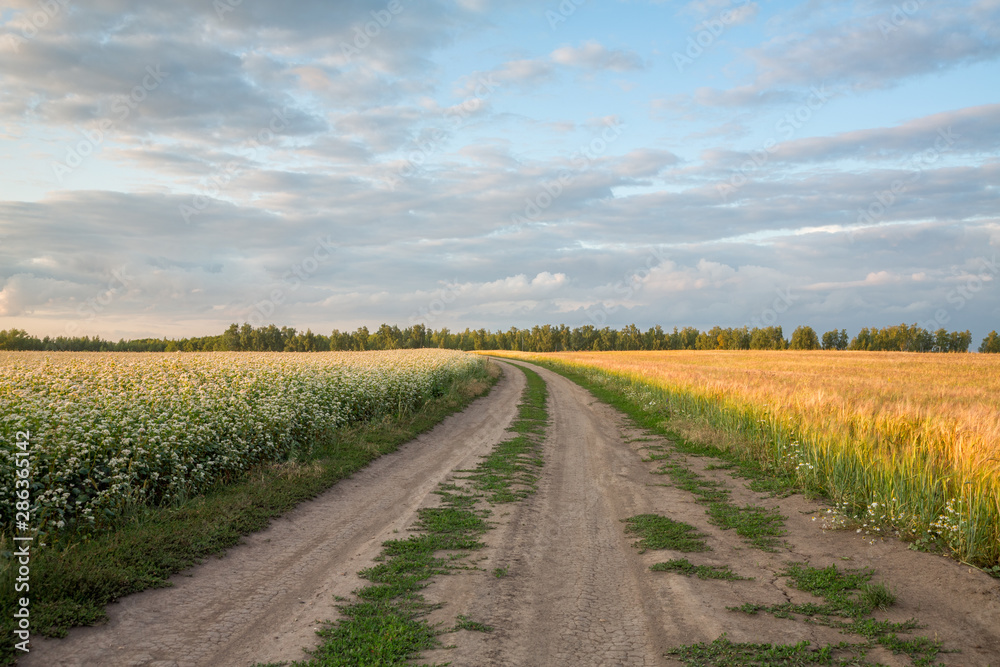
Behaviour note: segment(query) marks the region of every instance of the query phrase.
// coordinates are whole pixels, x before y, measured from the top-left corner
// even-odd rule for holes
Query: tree
[[[750,344],[750,349],[761,350],[782,350],[786,349],[787,345],[783,337],[782,327],[769,326],[765,328],[755,328],[751,331]]]
[[[794,350],[816,350],[820,349],[820,343],[815,330],[808,326],[799,326],[794,330],[789,347]]]
[[[370,335],[367,326],[360,326],[354,333],[352,337],[353,341],[352,349],[356,351],[364,351],[368,349],[368,344]],[[447,332],[446,328],[444,331]]]
[[[230,326],[223,335],[223,341],[224,347],[223,349],[231,351],[238,351],[242,350],[240,339],[240,334],[238,325],[234,323],[230,325]]]
[[[983,340],[978,351],[981,353],[1000,353],[1000,337],[996,330],[992,330]]]
[[[849,343],[849,339],[845,328],[838,332],[837,329],[824,333],[822,337],[822,348],[825,350],[838,350],[842,351],[848,349]]]

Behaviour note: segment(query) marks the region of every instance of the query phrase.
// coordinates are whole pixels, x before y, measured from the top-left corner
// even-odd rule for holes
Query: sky
[[[577,326],[770,326],[857,330],[905,323],[973,332],[973,347],[1000,322],[1000,0],[959,1],[601,0],[301,0],[284,4],[262,0],[7,0],[0,10],[0,328],[18,327],[37,335],[99,335],[107,339],[217,335],[231,323],[274,324],[322,333],[382,324],[499,329],[547,323]]]

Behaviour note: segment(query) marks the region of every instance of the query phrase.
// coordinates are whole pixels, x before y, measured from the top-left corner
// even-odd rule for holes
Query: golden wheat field
[[[916,539],[929,536],[943,540],[958,557],[988,563],[1000,561],[1000,355],[845,352],[733,351],[668,351],[526,354],[515,355],[601,371],[654,391],[644,397],[655,403],[657,389],[666,392],[662,398],[672,411],[704,418],[714,425],[739,433],[757,458],[792,462],[801,476],[809,477],[835,499],[856,508],[878,508],[875,518]]]

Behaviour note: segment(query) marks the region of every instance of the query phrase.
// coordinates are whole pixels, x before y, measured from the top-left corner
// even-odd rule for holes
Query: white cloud
[[[550,56],[553,62],[566,66],[577,67],[593,70],[629,71],[643,68],[642,59],[632,51],[620,50],[609,50],[598,42],[589,40],[579,47],[565,46],[554,50]]]

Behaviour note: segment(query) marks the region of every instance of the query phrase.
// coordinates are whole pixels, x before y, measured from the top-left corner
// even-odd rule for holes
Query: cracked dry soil
[[[735,503],[778,507],[787,518],[783,547],[773,554],[749,547],[735,533],[709,525],[704,506],[654,472],[658,464],[641,461],[651,441],[618,412],[563,377],[534,366],[548,384],[550,422],[538,491],[521,502],[496,506],[490,519],[497,527],[482,538],[488,547],[470,557],[477,568],[435,578],[424,592],[428,602],[445,604],[430,617],[447,628],[459,614],[494,627],[491,633],[463,631],[441,636],[450,647],[427,652],[419,663],[446,662],[477,667],[496,665],[678,665],[663,653],[674,645],[710,642],[725,631],[731,641],[827,644],[852,639],[831,628],[763,615],[750,616],[725,610],[745,603],[809,602],[811,595],[789,588],[779,573],[788,561],[805,561],[815,567],[868,567],[897,594],[897,604],[878,617],[900,622],[915,616],[925,627],[915,632],[943,642],[946,649],[961,650],[938,657],[946,665],[1000,665],[1000,581],[940,556],[911,551],[894,539],[876,540],[845,531],[825,531],[812,518],[825,508],[798,495],[778,500],[753,492],[721,470],[705,470],[711,459],[687,458],[692,470],[727,484]],[[133,595],[110,607],[107,625],[74,629],[65,640],[39,640],[20,664],[27,666],[223,666],[308,658],[304,649],[315,646],[318,622],[337,617],[335,596],[347,596],[364,582],[355,575],[377,555],[381,542],[406,531],[420,507],[438,505],[433,490],[456,470],[468,469],[505,437],[525,383],[523,375],[504,362],[505,375],[490,395],[281,519],[228,553],[173,578],[173,587]],[[648,512],[693,524],[704,534],[711,551],[687,555],[666,550],[638,553],[620,520]],[[651,564],[683,556],[703,565],[727,565],[752,581],[706,581],[648,569]],[[910,665],[908,658],[873,649],[867,659],[890,665]]]

